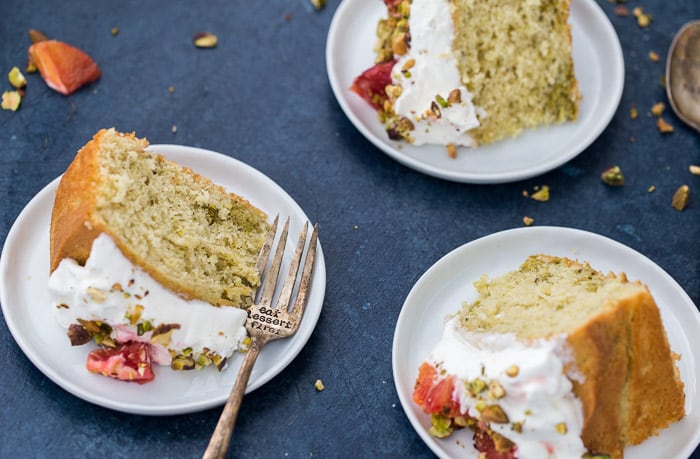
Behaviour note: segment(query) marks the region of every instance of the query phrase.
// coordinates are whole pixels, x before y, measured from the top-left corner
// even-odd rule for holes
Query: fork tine
[[[265,307],[270,305],[273,297],[285,248],[289,228],[290,218],[288,217],[285,222],[282,232],[279,239],[275,254],[264,281],[262,292],[259,299],[258,304],[263,304]]]
[[[303,267],[302,274],[296,299],[292,310],[291,315],[298,318],[293,331],[296,331],[301,321],[300,320],[305,308],[314,264],[316,251],[318,230],[318,222],[314,226]]]
[[[308,222],[305,222],[298,241],[284,284],[278,299],[276,307],[284,311],[287,311],[291,298],[296,280],[297,274],[305,244],[307,232],[308,232]]]
[[[279,213],[275,218],[271,226],[266,239],[259,255],[256,266],[257,271],[262,279],[264,272],[266,266],[268,261],[275,235],[277,231],[279,217]]]

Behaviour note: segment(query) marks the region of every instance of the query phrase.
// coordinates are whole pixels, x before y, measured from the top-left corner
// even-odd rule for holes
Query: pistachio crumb
[[[17,66],[12,68],[8,74],[8,79],[11,85],[16,89],[20,89],[26,86],[26,79]]]
[[[524,225],[526,226],[530,226],[534,223],[534,219],[528,216],[524,216],[522,220]]]
[[[111,30],[111,35],[113,36],[117,36],[119,33],[119,29],[117,27],[113,27]]]
[[[649,59],[653,62],[658,62],[660,59],[659,55],[655,52],[653,51],[649,51],[648,55]]]
[[[656,187],[654,185],[650,185],[652,186],[649,186],[647,191],[650,193],[654,191],[655,191]]]
[[[651,113],[656,116],[661,116],[662,114],[665,109],[665,105],[663,102],[659,102],[655,104],[654,104],[651,109]]]
[[[559,434],[566,434],[568,430],[567,427],[566,423],[562,422],[561,422],[557,424],[556,425],[556,429]]]
[[[638,110],[635,105],[630,108],[630,118],[633,119],[633,120],[638,118],[639,114]]]
[[[517,365],[513,365],[506,369],[505,373],[510,377],[516,377],[519,373],[519,366]]]
[[[672,205],[675,209],[679,211],[683,211],[687,205],[690,195],[690,190],[689,186],[684,184],[685,185],[680,186],[674,194],[672,200]]]
[[[624,176],[619,166],[614,166],[604,171],[601,175],[601,179],[604,184],[611,186],[624,186],[625,182]]]
[[[530,196],[532,199],[537,201],[544,202],[548,201],[550,196],[549,189],[548,185],[543,185],[542,187]]]
[[[171,130],[171,131],[174,135],[177,131],[177,127],[176,125],[172,125]]]
[[[491,381],[489,384],[489,388],[488,392],[490,397],[495,400],[503,398],[506,395],[505,390],[501,384],[497,381]]]
[[[4,110],[17,111],[21,103],[22,97],[18,91],[5,91],[2,95],[2,101],[0,107]]]
[[[317,379],[314,384],[315,389],[320,392],[321,391],[325,389],[325,387],[321,379]]]
[[[202,32],[194,35],[193,40],[194,45],[199,48],[215,48],[218,43],[218,38],[215,34],[208,32]]]
[[[664,120],[662,116],[657,119],[657,129],[658,129],[660,133],[665,134],[674,132],[674,130],[673,126]]]
[[[313,9],[319,10],[323,9],[326,5],[326,0],[310,0],[311,5],[315,8]]]

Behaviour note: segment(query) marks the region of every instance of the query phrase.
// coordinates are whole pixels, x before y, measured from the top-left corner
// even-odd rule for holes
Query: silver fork
[[[308,221],[304,224],[285,280],[275,306],[271,306],[278,282],[278,278],[289,229],[289,218],[287,218],[280,236],[274,257],[265,276],[262,288],[255,302],[249,309],[246,328],[251,340],[248,350],[241,366],[236,380],[202,459],[224,458],[228,449],[234,426],[251,372],[263,346],[268,342],[294,335],[299,327],[303,315],[310,286],[316,250],[318,225],[314,225],[304,263],[293,307],[289,310],[308,230]],[[262,276],[273,244],[279,218],[275,218],[273,225],[258,261],[258,269]]]

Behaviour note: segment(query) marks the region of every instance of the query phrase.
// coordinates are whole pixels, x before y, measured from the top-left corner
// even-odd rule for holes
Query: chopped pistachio
[[[524,225],[526,226],[530,226],[534,223],[534,219],[528,216],[524,216],[522,220]]]
[[[319,10],[323,9],[326,5],[326,0],[310,0],[311,5],[315,8],[313,9]]]
[[[522,422],[513,422],[511,425],[511,429],[516,432],[521,433],[522,431]]]
[[[601,175],[601,179],[604,184],[611,186],[624,186],[625,182],[624,176],[619,166],[614,166],[604,171]]]
[[[557,424],[556,424],[555,428],[559,434],[566,434],[568,430],[567,427],[566,423],[562,422],[561,422]]]
[[[635,119],[637,119],[639,115],[638,110],[635,106],[632,106],[630,109],[630,118],[634,120]]]
[[[489,390],[488,392],[490,397],[495,400],[503,398],[506,395],[505,390],[501,384],[497,381],[491,381],[489,384]]]
[[[513,365],[506,369],[505,373],[510,377],[516,377],[519,373],[519,366],[517,365]]]
[[[539,201],[541,202],[545,202],[549,200],[549,188],[547,185],[543,185],[542,187],[530,196],[533,200]]]
[[[654,191],[656,190],[654,189],[656,189],[654,185],[650,185],[652,186],[649,186],[647,191],[650,193]]]
[[[2,95],[2,101],[0,107],[5,110],[17,111],[21,103],[22,97],[18,91],[5,91]]]
[[[407,41],[408,37],[407,33],[398,33],[392,37],[391,44],[391,48],[394,54],[401,56],[405,54],[408,50],[408,46]]]
[[[665,108],[665,104],[663,102],[659,102],[655,104],[654,104],[651,109],[652,114],[656,116],[661,116]]]
[[[675,209],[679,211],[683,211],[687,205],[690,195],[690,190],[689,186],[684,184],[685,185],[680,186],[674,194],[672,200],[672,205]]]
[[[87,289],[87,293],[90,297],[95,303],[102,303],[106,300],[106,296],[104,292],[102,290],[92,287],[88,287]]]
[[[509,422],[508,416],[499,405],[488,405],[483,408],[480,413],[480,419],[481,419],[487,422],[491,422],[501,424]]]
[[[218,39],[216,35],[212,33],[208,32],[202,32],[194,35],[193,40],[194,45],[199,48],[215,48],[218,43]]]
[[[325,389],[325,387],[321,379],[317,379],[314,384],[315,389],[320,392],[321,391]]]
[[[450,420],[448,417],[445,417],[438,414],[431,414],[431,426],[428,432],[433,436],[437,438],[444,438],[450,435],[454,429]]]
[[[461,103],[461,91],[457,88],[451,91],[448,96],[448,102],[452,104],[457,103]]]
[[[672,125],[671,125],[667,122],[661,117],[660,116],[657,120],[657,128],[661,134],[671,133],[674,132],[674,129]]]
[[[440,94],[436,95],[435,100],[439,103],[441,107],[446,108],[450,105],[449,104]]]
[[[20,72],[19,68],[15,66],[11,70],[8,74],[8,79],[10,83],[14,88],[18,89],[22,88],[26,86],[26,79],[22,73]]]

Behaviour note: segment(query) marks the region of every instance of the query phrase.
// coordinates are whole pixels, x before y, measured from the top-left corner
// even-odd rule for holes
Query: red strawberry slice
[[[355,79],[350,89],[355,92],[376,109],[382,108],[384,101],[388,98],[385,90],[386,86],[392,83],[391,72],[396,62],[396,60],[384,63],[378,64],[365,71]]]
[[[54,40],[45,40],[32,44],[29,49],[29,59],[39,70],[47,85],[61,94],[68,95],[74,92],[82,86],[98,79],[101,74],[99,67],[86,53],[75,47],[63,42]]]
[[[152,381],[155,377],[151,367],[151,362],[148,350],[148,343],[130,341],[120,345],[115,348],[104,348],[90,352],[87,359],[87,368],[90,372],[97,373],[120,380],[142,384]]]

